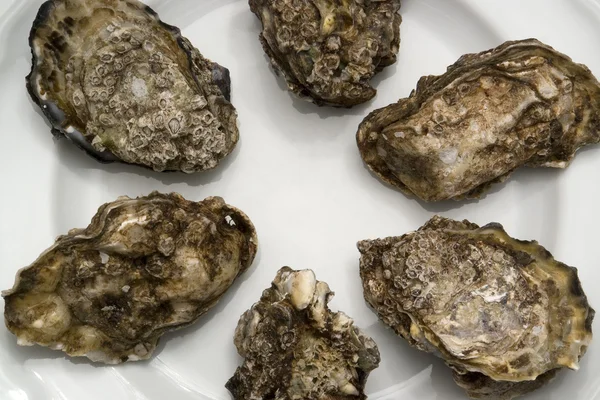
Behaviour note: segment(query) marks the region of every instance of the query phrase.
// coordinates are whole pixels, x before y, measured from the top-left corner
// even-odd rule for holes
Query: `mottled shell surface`
[[[371,170],[384,181],[426,201],[478,197],[493,183],[503,181],[519,166],[566,168],[579,148],[600,141],[600,84],[587,67],[573,62],[569,57],[534,39],[505,43],[497,48],[482,53],[463,56],[442,75],[422,77],[410,97],[373,112],[361,123],[356,137],[362,158]]]
[[[331,312],[327,305],[333,296],[327,284],[316,280],[314,272],[310,270],[295,271],[285,266],[278,273],[270,288],[265,290],[260,300],[241,316],[236,330],[234,341],[239,353],[245,360],[226,385],[236,400],[352,400],[365,399],[364,389],[369,373],[379,365],[380,356],[375,342],[359,330],[350,318],[341,312]]]
[[[117,161],[139,165],[159,171],[176,170],[192,173],[213,168],[232,151],[238,141],[237,114],[230,102],[230,82],[228,70],[204,58],[176,28],[162,22],[154,11],[137,0],[50,0],[42,5],[35,20],[29,39],[33,57],[31,72],[27,78],[27,87],[32,98],[40,107],[52,126],[53,133],[58,136],[65,136],[89,154],[103,162]]]
[[[94,361],[112,364],[150,358],[162,333],[191,324],[215,304],[238,276],[250,266],[256,253],[257,241],[255,230],[247,216],[218,197],[210,197],[201,202],[191,202],[176,194],[165,195],[154,192],[148,196],[135,199],[124,197],[101,206],[86,229],[75,229],[62,236],[31,265],[18,272],[14,288],[4,292],[6,326],[17,338],[20,345],[40,345],[63,351],[71,356],[85,356]]]
[[[250,8],[262,22],[263,29],[259,39],[275,70],[284,77],[290,90],[300,96],[317,104],[350,107],[367,101],[375,96],[376,91],[368,81],[378,72],[395,62],[400,43],[400,0],[249,0]]]
[[[550,253],[536,242],[520,241],[512,238],[496,223],[480,227],[467,221],[459,222],[435,216],[417,231],[398,237],[363,241],[357,244],[361,253],[360,268],[365,298],[382,320],[413,346],[441,357],[453,369],[457,383],[466,388],[471,398],[508,400],[535,389],[549,381],[560,368],[576,369],[592,338],[591,326],[594,314],[583,291],[575,269],[555,260]]]

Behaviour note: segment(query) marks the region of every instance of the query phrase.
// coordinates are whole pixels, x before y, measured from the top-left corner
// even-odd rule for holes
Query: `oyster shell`
[[[575,269],[555,260],[550,253],[536,242],[519,241],[510,237],[499,224],[494,223],[481,227],[467,221],[460,222],[435,216],[417,231],[397,237],[359,242],[358,247],[361,253],[360,270],[366,300],[375,310],[383,322],[391,327],[411,345],[442,357],[453,370],[456,382],[466,389],[471,398],[508,400],[538,388],[548,382],[560,368],[576,369],[592,338],[591,329],[594,311],[589,305]]]
[[[86,356],[93,361],[112,364],[150,358],[162,333],[189,325],[213,306],[241,273],[249,267],[255,256],[257,245],[255,230],[247,216],[218,197],[210,197],[201,202],[191,202],[174,193],[166,195],[155,192],[148,196],[135,199],[124,197],[101,206],[86,229],[75,229],[62,236],[31,265],[18,272],[14,288],[4,292],[6,327],[17,336],[19,345],[40,345],[63,351],[71,356]]]
[[[376,73],[395,62],[400,42],[399,27],[402,19],[399,14],[400,0],[359,1],[355,0],[334,1],[323,0],[300,1],[296,0],[249,0],[250,8],[262,22],[263,28],[259,38],[276,72],[283,75],[290,90],[298,95],[319,105],[352,106],[367,101],[375,96],[376,90],[370,86],[369,81]]]
[[[442,75],[422,77],[410,97],[373,112],[361,123],[357,135],[357,141],[363,160],[374,173],[384,181],[426,201],[436,201],[453,198],[478,197],[493,183],[503,181],[519,166],[566,168],[579,148],[600,141],[600,84],[586,66],[573,63],[569,57],[534,39],[505,43],[497,48],[482,53],[463,56]]]
[[[180,32],[178,28],[163,23],[153,10],[136,0],[49,0],[42,5],[35,20],[29,39],[33,57],[33,67],[27,79],[27,88],[34,102],[39,105],[52,126],[53,133],[58,136],[65,136],[99,161],[138,164],[158,171],[179,170],[189,173],[210,169],[233,150],[238,140],[237,114],[230,102],[230,82],[228,70],[202,56]]]
[[[346,400],[366,398],[363,391],[369,374],[380,363],[380,356],[375,342],[354,326],[353,320],[341,312],[333,313],[326,307],[333,295],[326,283],[317,281],[314,272],[310,270],[295,271],[288,267],[283,267],[278,273],[270,288],[264,291],[260,300],[242,315],[236,329],[234,341],[239,353],[245,360],[226,385],[236,400],[265,399],[290,400]]]

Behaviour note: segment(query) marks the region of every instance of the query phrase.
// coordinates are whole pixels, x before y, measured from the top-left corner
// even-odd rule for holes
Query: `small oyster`
[[[249,0],[250,8],[262,22],[263,30],[259,38],[275,70],[284,76],[291,91],[319,105],[352,106],[367,101],[375,96],[376,90],[370,86],[369,81],[376,73],[395,62],[400,42],[399,27],[402,19],[399,14],[400,0],[361,1],[357,0],[332,1],[328,0]]]
[[[363,392],[369,373],[380,363],[380,356],[375,342],[354,326],[353,320],[341,312],[333,313],[326,307],[333,295],[326,283],[317,281],[314,272],[310,270],[295,271],[288,267],[283,267],[278,273],[270,288],[264,291],[260,300],[241,316],[236,330],[234,341],[239,354],[246,359],[226,385],[236,400],[272,399],[283,400],[339,400],[366,399]]]
[[[29,39],[33,57],[33,67],[27,79],[27,88],[34,102],[39,105],[52,126],[53,133],[58,136],[65,136],[98,160],[104,162],[117,161],[144,166],[158,171],[179,170],[190,173],[214,168],[218,162],[232,151],[238,141],[237,114],[230,102],[230,82],[228,70],[204,58],[176,28],[162,22],[154,11],[137,0],[49,0],[42,5],[35,20]]]
[[[435,216],[417,231],[398,237],[359,242],[358,247],[361,253],[360,270],[366,300],[376,311],[383,322],[391,327],[411,345],[442,357],[453,370],[455,379],[475,399],[508,400],[536,389],[550,380],[560,368],[576,369],[592,338],[591,330],[594,311],[589,305],[578,278],[576,269],[556,261],[548,251],[534,241],[529,242],[512,239],[497,222],[481,227],[467,221],[460,222]]]
[[[112,364],[150,358],[162,333],[191,324],[214,305],[238,276],[250,266],[256,253],[257,241],[254,228],[247,216],[218,197],[210,197],[199,203],[187,201],[178,194],[165,195],[154,192],[148,196],[135,199],[124,197],[101,206],[87,229],[76,229],[61,237],[30,266],[19,271],[14,288],[3,293],[5,300],[5,321],[9,330],[17,336],[19,345],[37,344],[66,352],[69,356],[87,356],[90,360]]]
[[[568,57],[533,39],[521,41],[508,42],[490,51],[462,56],[444,75],[423,77],[409,97],[387,107],[374,111],[361,123],[357,135],[357,142],[363,159],[371,170],[384,181],[426,201],[436,201],[453,198],[478,197],[493,183],[503,181],[519,166],[566,168],[579,148],[600,141],[600,84],[586,66],[575,63]]]

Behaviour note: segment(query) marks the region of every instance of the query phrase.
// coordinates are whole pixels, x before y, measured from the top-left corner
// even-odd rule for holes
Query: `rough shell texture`
[[[478,197],[493,183],[505,180],[511,172],[521,166],[566,168],[579,147],[600,141],[600,84],[585,66],[573,63],[571,59],[534,39],[515,42],[508,42],[491,51],[463,56],[442,75],[423,77],[409,97],[387,107],[372,112],[360,125],[357,135],[357,141],[362,157],[370,169],[384,181],[426,201],[437,201],[451,198]]]
[[[204,58],[175,27],[164,24],[153,10],[136,0],[49,0],[41,6],[30,33],[30,42],[33,58],[32,70],[26,81],[29,93],[51,123],[54,135],[65,136],[89,154],[104,162],[118,161],[141,165],[158,171],[179,170],[189,173],[214,168],[220,160],[231,152],[238,141],[237,113],[229,101],[230,83],[228,70]]]
[[[278,273],[270,288],[264,291],[260,301],[242,315],[237,327],[234,341],[239,354],[246,359],[226,385],[236,400],[261,400],[265,399],[282,400],[349,400],[366,398],[363,392],[369,373],[379,365],[380,357],[376,344],[356,327],[351,319],[341,312],[333,313],[326,307],[333,295],[327,284],[316,280],[315,275],[311,270],[295,271],[285,266]]]
[[[535,242],[518,241],[508,236],[501,225],[493,223],[481,228],[467,221],[459,222],[435,216],[418,231],[399,237],[360,242],[358,246],[361,253],[360,269],[365,298],[382,320],[415,347],[439,355],[455,372],[455,379],[473,398],[508,400],[535,389],[550,380],[561,367],[576,369],[592,338],[591,328],[594,312],[581,288],[576,269],[556,261],[548,251]]]
[[[400,42],[399,28],[401,21],[399,13],[401,0],[248,0],[251,8],[264,25],[259,39],[275,70],[283,75],[291,91],[320,105],[351,106],[367,101],[375,96],[376,90],[370,86],[369,81],[376,73],[395,62]]]
[[[177,194],[164,195],[154,192],[148,196],[135,199],[124,197],[101,206],[87,229],[76,229],[61,237],[32,264],[19,272],[13,289],[3,293],[5,300],[5,321],[9,330],[17,336],[19,345],[37,344],[63,351],[72,356],[86,356],[92,360],[111,364],[149,358],[156,347],[159,337],[167,331],[189,325],[214,305],[237,277],[249,267],[256,253],[257,241],[253,225],[242,212],[224,203],[222,198],[212,197],[198,203],[188,201]]]

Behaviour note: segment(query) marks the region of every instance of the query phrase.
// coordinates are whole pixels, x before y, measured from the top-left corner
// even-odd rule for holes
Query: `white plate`
[[[217,306],[192,327],[165,336],[152,361],[109,367],[66,358],[62,353],[41,348],[18,348],[14,336],[0,327],[0,399],[23,400],[137,399],[230,400],[224,384],[240,362],[231,339],[239,316],[257,300],[282,265],[312,269],[337,292],[331,308],[344,310],[377,341],[382,355],[381,366],[371,374],[367,388],[370,399],[442,400],[465,399],[464,393],[454,385],[448,369],[434,356],[416,351],[382,325],[363,300],[358,271],[357,240],[401,234],[418,227],[435,213],[481,223],[500,221],[511,235],[524,239],[537,239],[561,260],[577,267],[592,304],[600,308],[600,293],[595,287],[600,278],[598,243],[600,191],[600,148],[582,151],[567,170],[521,170],[480,201],[425,205],[379,183],[364,167],[354,142],[357,124],[370,111],[406,97],[422,74],[440,74],[463,53],[483,51],[510,39],[536,37],[587,65],[600,77],[600,0],[404,0],[399,61],[375,79],[379,93],[373,102],[347,110],[320,108],[290,96],[268,65],[257,37],[260,25],[244,0],[147,0],[166,22],[179,26],[204,55],[230,68],[233,84],[233,101],[239,112],[241,142],[231,156],[214,172],[194,175],[152,173],[136,166],[101,165],[65,140],[54,142],[47,125],[27,95],[24,77],[31,67],[27,36],[41,0],[2,0],[0,9],[0,131],[2,135],[0,218],[0,288],[11,288],[16,270],[32,262],[56,237],[74,227],[86,227],[98,206],[121,195],[138,196],[154,190],[179,192],[192,201],[216,194],[245,211],[253,220],[259,233],[260,249],[253,267],[234,285]],[[527,398],[531,399],[590,400],[600,398],[600,349],[593,343],[578,372],[563,372],[555,382]]]

